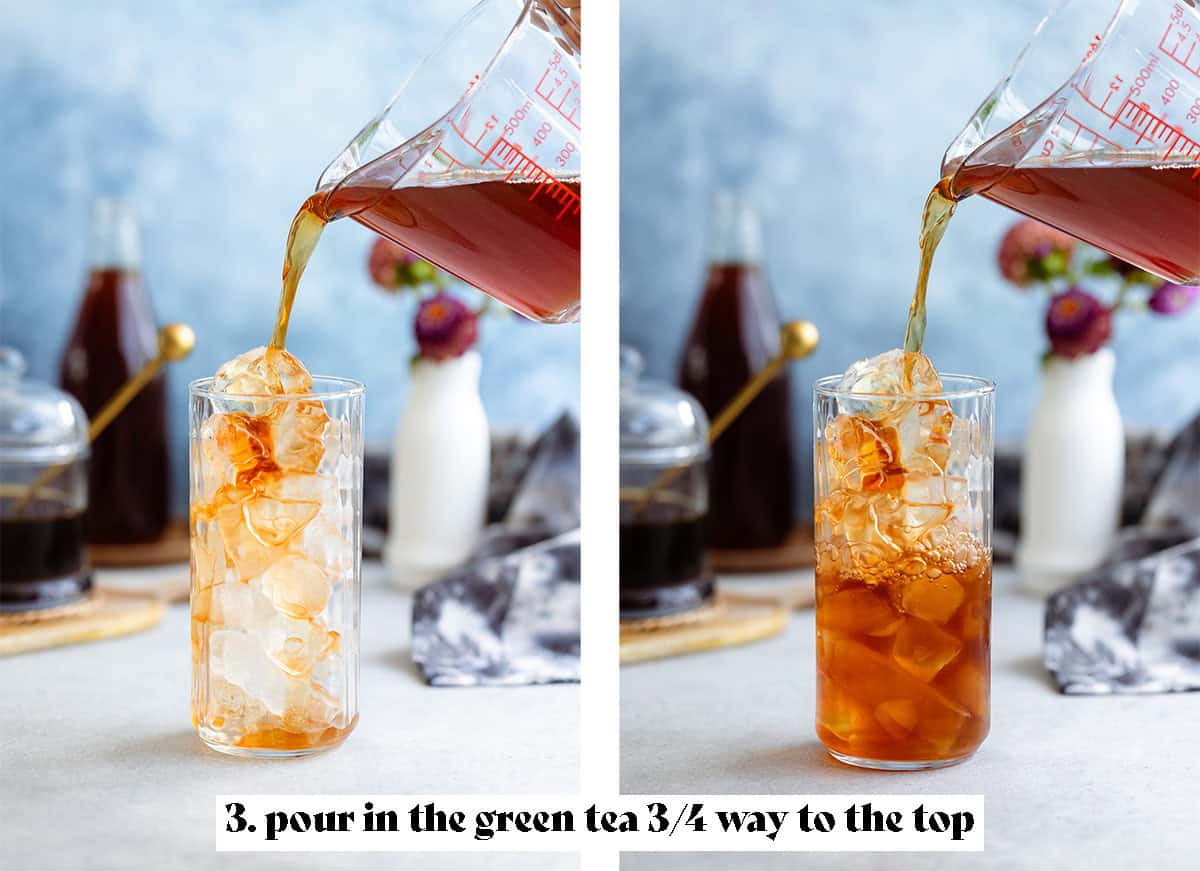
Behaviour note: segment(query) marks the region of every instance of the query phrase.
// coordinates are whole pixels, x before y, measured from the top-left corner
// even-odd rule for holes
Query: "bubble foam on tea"
[[[971,753],[987,732],[988,617],[990,598],[990,555],[972,531],[981,528],[982,508],[968,484],[979,473],[981,434],[977,422],[956,416],[941,394],[942,381],[924,354],[894,350],[852,365],[837,388],[861,396],[839,397],[836,416],[827,424],[816,460],[823,491],[816,507],[819,684],[818,729],[826,745],[849,757],[901,762],[957,758]]]
[[[353,727],[345,677],[348,672],[339,624],[338,591],[353,579],[353,508],[346,495],[352,489],[351,470],[342,460],[342,433],[312,394],[312,378],[302,364],[284,349],[256,348],[219,367],[212,388],[230,397],[214,399],[215,412],[204,421],[192,475],[199,475],[192,507],[192,654],[197,678],[193,693],[193,716],[205,737],[218,744],[260,749],[295,750],[328,746],[340,742]]]

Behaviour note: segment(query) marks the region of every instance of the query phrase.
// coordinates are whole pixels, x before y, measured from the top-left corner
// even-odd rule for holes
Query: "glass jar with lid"
[[[74,601],[86,594],[92,583],[84,535],[84,517],[88,503],[88,421],[76,399],[46,384],[23,380],[25,363],[18,351],[0,347],[0,611],[15,611],[53,607]]]
[[[702,607],[713,599],[714,583],[706,555],[705,522],[708,509],[708,419],[696,399],[671,385],[641,378],[642,360],[636,351],[622,347],[620,398],[620,612],[623,620],[661,617]]]

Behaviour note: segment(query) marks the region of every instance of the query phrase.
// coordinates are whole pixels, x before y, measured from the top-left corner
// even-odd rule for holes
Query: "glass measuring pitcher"
[[[1006,76],[982,104],[943,157],[941,191],[956,200],[977,193],[1058,228],[1132,264],[1176,283],[1200,284],[1200,11],[1195,0],[1059,0]]]
[[[575,23],[555,0],[482,0],[458,24],[441,45],[416,68],[382,112],[370,121],[321,175],[315,198],[325,221],[348,216],[446,270],[531,319],[550,323],[578,320],[581,192],[581,146],[580,33]]]

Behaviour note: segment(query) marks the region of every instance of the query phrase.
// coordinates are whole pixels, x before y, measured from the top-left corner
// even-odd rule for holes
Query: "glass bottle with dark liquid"
[[[89,416],[95,415],[107,400],[157,352],[155,319],[142,281],[138,227],[130,205],[114,200],[97,201],[92,220],[88,277],[83,299],[61,362],[61,387],[77,398]],[[154,541],[162,535],[169,517],[166,381],[162,374],[147,384],[93,444],[90,468],[90,508],[85,522],[88,540],[108,544],[134,544]]]
[[[710,229],[710,263],[701,301],[682,353],[679,372],[679,385],[698,399],[710,418],[718,414],[743,386],[779,352],[780,322],[763,272],[761,235],[757,214],[748,203],[724,193],[715,200]],[[713,446],[710,467],[711,501],[707,529],[709,546],[721,549],[773,548],[784,543],[793,527],[793,448],[790,411],[790,382],[785,370],[762,391]]]

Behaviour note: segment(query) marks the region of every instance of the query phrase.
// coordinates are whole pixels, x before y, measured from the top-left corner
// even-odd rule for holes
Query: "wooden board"
[[[93,566],[104,568],[136,567],[162,565],[189,562],[189,541],[187,525],[181,521],[170,521],[162,537],[157,541],[144,544],[130,545],[115,545],[93,544],[88,548]]]
[[[784,571],[813,565],[813,538],[811,521],[796,526],[784,544],[776,548],[734,550],[710,549],[709,556],[712,569],[721,574],[755,573]]]
[[[753,596],[719,591],[712,606],[696,611],[664,618],[630,621],[622,621],[620,629],[620,660],[623,665],[749,643],[771,637],[779,633],[786,625],[789,611],[778,601],[769,597]]]
[[[766,576],[726,575],[721,580],[722,588],[732,593],[775,601],[789,611],[801,610],[813,607],[815,603],[815,586],[811,577],[792,581],[793,574],[771,577],[767,581]]]
[[[0,614],[0,656],[4,656],[60,646],[120,636],[150,628],[160,622],[165,606],[164,600],[156,594],[127,592],[98,587],[86,599],[61,608]]]

